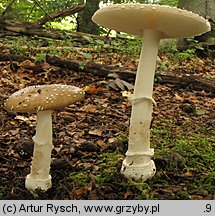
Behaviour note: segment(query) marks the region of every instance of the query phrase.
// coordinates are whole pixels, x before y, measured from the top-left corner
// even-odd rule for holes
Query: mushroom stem
[[[37,189],[39,188],[44,191],[48,190],[51,186],[52,185],[51,181],[51,177],[49,173],[50,172],[51,156],[51,152],[53,148],[52,141],[52,116],[51,118],[52,111],[47,110],[49,111],[38,111],[37,114],[37,120],[36,133],[34,137],[33,136],[34,145],[34,149],[32,162],[31,171],[29,175],[28,174],[26,180],[25,184],[26,188],[33,192]]]
[[[136,78],[135,85],[134,94],[130,98],[132,105],[132,109],[130,122],[129,137],[128,151],[126,153],[126,158],[123,162],[122,168],[122,172],[126,177],[145,180],[152,177],[155,173],[155,167],[154,163],[151,159],[154,153],[154,149],[150,149],[150,127],[153,107],[152,104],[155,103],[152,97],[153,91],[153,87],[155,70],[158,50],[159,42],[161,37],[161,33],[155,30],[146,29],[144,32],[144,36]]]

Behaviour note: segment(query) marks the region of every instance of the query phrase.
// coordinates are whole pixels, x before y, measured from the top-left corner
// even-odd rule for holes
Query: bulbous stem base
[[[31,174],[27,175],[25,183],[25,186],[30,192],[35,193],[35,189],[39,189],[43,191],[47,191],[48,189],[52,187],[52,183],[51,179],[52,179],[51,175],[46,179],[35,179],[31,178]]]
[[[156,173],[156,169],[155,164],[153,160],[151,160],[147,163],[139,164],[128,164],[126,159],[125,159],[122,164],[121,172],[125,177],[129,179],[140,180],[144,182],[145,181],[148,179],[152,178],[155,174]]]

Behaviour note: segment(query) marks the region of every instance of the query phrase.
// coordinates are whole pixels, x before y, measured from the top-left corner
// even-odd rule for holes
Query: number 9
[[[206,204],[206,212],[211,212],[211,204]]]

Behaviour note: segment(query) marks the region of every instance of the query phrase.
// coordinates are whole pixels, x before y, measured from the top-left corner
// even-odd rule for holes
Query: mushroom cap
[[[143,36],[145,29],[153,29],[158,31],[162,33],[160,38],[183,38],[192,37],[210,31],[211,27],[209,22],[204,18],[196,14],[186,10],[179,9],[175,7],[157,5],[153,4],[137,4],[128,3],[126,4],[116,4],[102,8],[96,11],[92,18],[94,22],[103,26],[107,28],[112,29],[117,31],[135,35],[139,35]]]
[[[52,84],[50,85],[40,85],[30,86],[20,90],[12,94],[6,101],[4,105],[6,110],[10,111],[19,112],[31,112],[49,110],[59,109],[74,103],[83,99],[85,95],[85,92],[81,89],[77,87],[68,85],[58,84]]]

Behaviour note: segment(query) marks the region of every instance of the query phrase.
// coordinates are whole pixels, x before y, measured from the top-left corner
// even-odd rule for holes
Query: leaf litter
[[[5,99],[11,94],[21,88],[31,85],[59,83],[73,85],[83,88],[87,91],[85,100],[61,110],[53,112],[53,140],[54,148],[52,155],[51,174],[53,178],[53,187],[45,193],[39,192],[40,199],[214,199],[215,186],[214,181],[214,158],[210,154],[215,148],[214,144],[215,102],[212,94],[204,91],[195,91],[187,89],[178,88],[169,84],[155,84],[154,91],[154,97],[158,107],[154,107],[152,123],[152,147],[156,149],[154,159],[158,170],[154,178],[143,183],[125,179],[120,173],[121,164],[126,152],[128,141],[129,121],[131,110],[131,105],[126,97],[132,93],[132,84],[119,80],[115,80],[115,87],[108,87],[107,82],[110,86],[111,78],[103,78],[85,73],[54,67],[45,62],[37,63],[26,60],[19,63],[6,61],[0,62],[1,85],[0,94],[1,101],[0,118],[1,133],[0,138],[0,199],[35,199],[24,187],[25,176],[29,173],[33,148],[32,137],[35,133],[36,121],[36,115],[27,113],[8,113],[3,107]],[[117,65],[121,64],[133,68],[138,63],[124,55],[110,54],[107,59],[107,51],[98,56],[79,51],[78,60],[86,60],[82,57],[89,58],[101,63]],[[172,67],[206,76],[214,76],[214,64],[210,66],[206,63],[212,61],[208,59],[203,59],[194,65],[192,60],[185,65],[183,62],[178,62]],[[190,161],[188,157],[197,158]],[[189,149],[189,144],[193,146]]]

